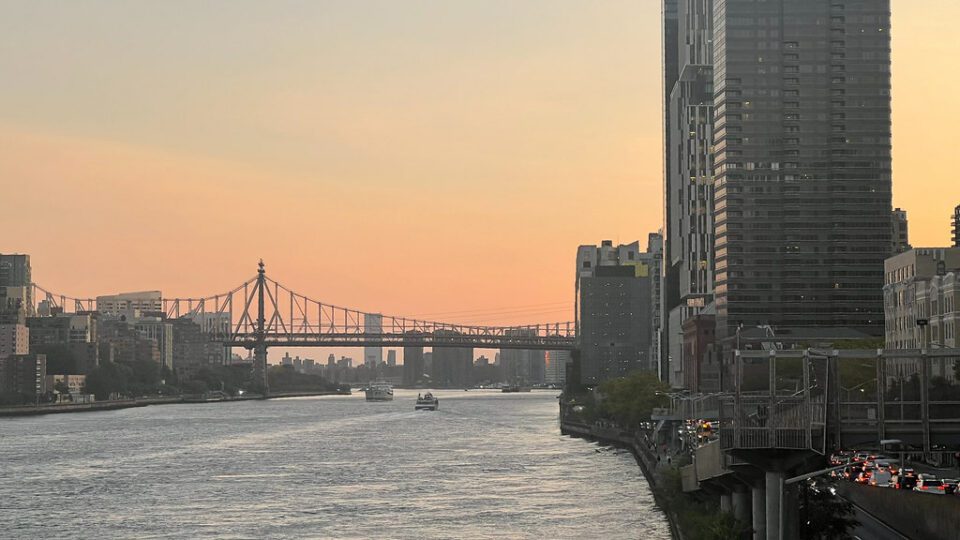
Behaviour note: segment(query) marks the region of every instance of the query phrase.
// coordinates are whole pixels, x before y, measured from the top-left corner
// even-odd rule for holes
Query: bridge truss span
[[[138,306],[142,313],[152,312],[167,319],[191,319],[202,327],[202,331],[211,341],[252,349],[281,346],[290,347],[352,347],[375,346],[400,347],[405,346],[561,350],[574,350],[577,346],[575,324],[571,322],[510,326],[468,325],[381,314],[343,307],[313,299],[267,276],[262,261],[257,274],[229,291],[209,296],[192,298],[157,298],[149,301],[149,307]],[[61,311],[97,311],[96,299],[78,298],[57,294],[35,284],[33,298]]]
[[[230,337],[231,345],[250,347],[258,338],[258,314],[253,314],[253,306],[259,306],[259,295],[263,294],[263,338],[268,346],[346,347],[355,346],[395,346],[458,347],[570,350],[577,346],[573,322],[512,326],[490,326],[458,324],[374,313],[339,306],[318,301],[299,293],[279,282],[264,276],[261,285],[250,290],[244,305],[244,309]]]

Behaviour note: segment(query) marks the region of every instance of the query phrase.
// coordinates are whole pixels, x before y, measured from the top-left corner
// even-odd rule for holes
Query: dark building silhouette
[[[433,384],[441,387],[464,388],[472,385],[473,349],[460,347],[433,347],[432,353],[431,379]],[[450,330],[435,330],[434,336],[456,336],[457,332]]]
[[[659,362],[650,357],[653,331],[651,314],[653,267],[653,254],[640,252],[638,242],[614,247],[611,241],[603,241],[601,246],[579,246],[577,257],[577,312],[581,346],[581,384],[594,384],[610,378],[622,376],[639,369],[657,371]],[[501,352],[501,365],[505,359]]]
[[[403,352],[403,376],[402,380],[404,385],[414,385],[422,382],[424,373],[424,354],[423,347],[404,347]]]
[[[717,338],[733,341],[739,327],[766,325],[780,328],[847,328],[879,336],[883,331],[883,260],[891,253],[890,0],[841,1],[837,0],[720,0],[714,3],[714,153]]]

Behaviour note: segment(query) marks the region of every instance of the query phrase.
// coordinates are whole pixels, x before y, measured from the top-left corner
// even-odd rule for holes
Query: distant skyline
[[[662,196],[659,1],[616,0],[599,3],[563,0],[496,1],[156,2],[0,2],[0,187],[5,195],[0,252],[30,253],[36,282],[62,293],[89,296],[158,288],[167,296],[196,296],[223,292],[253,275],[262,256],[271,276],[316,299],[363,310],[401,315],[448,314],[430,318],[503,324],[572,320],[574,265],[577,245],[641,240],[662,226]],[[893,204],[908,211],[913,246],[949,245],[951,209],[960,202],[960,189],[950,166],[960,111],[948,100],[960,77],[948,64],[960,51],[952,26],[960,16],[960,5],[952,0],[893,1]]]

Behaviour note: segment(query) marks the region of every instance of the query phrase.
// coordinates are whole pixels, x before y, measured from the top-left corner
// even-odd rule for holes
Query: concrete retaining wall
[[[874,516],[880,516],[884,522],[909,538],[929,540],[940,539],[954,539],[960,537],[960,495],[936,495],[885,488],[878,488],[840,481],[837,487],[839,493]]]

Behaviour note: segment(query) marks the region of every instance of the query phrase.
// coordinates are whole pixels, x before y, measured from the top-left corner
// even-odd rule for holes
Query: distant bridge
[[[341,307],[311,299],[266,276],[264,264],[260,261],[257,274],[228,292],[197,298],[163,298],[158,303],[167,318],[189,317],[200,322],[203,331],[211,340],[232,347],[242,347],[254,352],[254,370],[265,383],[267,348],[272,347],[448,347],[537,350],[575,350],[578,346],[575,323],[568,322],[514,326],[488,326],[456,324],[385,315]],[[51,292],[41,286],[33,284],[34,302],[45,301],[51,306],[72,311],[96,311],[96,299],[72,297]]]

